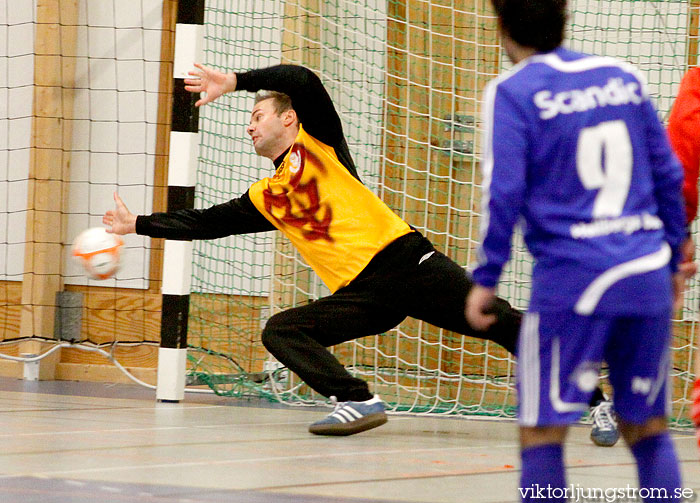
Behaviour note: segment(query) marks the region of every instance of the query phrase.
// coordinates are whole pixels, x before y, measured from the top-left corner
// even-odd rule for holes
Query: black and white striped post
[[[169,211],[194,208],[194,191],[199,142],[198,135],[198,111],[194,104],[199,97],[185,90],[183,81],[194,62],[202,61],[203,51],[203,40],[204,0],[179,0],[176,23],[173,75],[173,97],[168,172],[168,187],[167,206]],[[162,292],[161,340],[158,356],[156,399],[165,402],[178,402],[184,398],[187,357],[187,332],[192,263],[192,243],[187,241],[174,241],[166,240],[164,248]]]

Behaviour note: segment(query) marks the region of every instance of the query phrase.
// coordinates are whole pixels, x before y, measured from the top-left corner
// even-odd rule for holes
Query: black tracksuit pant
[[[499,299],[496,308],[498,320],[487,332],[477,332],[468,325],[464,313],[466,296],[473,283],[469,274],[455,262],[436,250],[429,241],[416,231],[396,240],[375,256],[365,269],[350,284],[331,295],[306,305],[289,309],[271,317],[263,331],[262,342],[269,352],[316,391],[326,397],[335,396],[340,401],[363,401],[372,397],[366,382],[349,374],[343,366],[326,348],[347,341],[388,331],[409,316],[451,331],[496,342],[511,352],[515,352],[522,313],[512,308],[506,301]]]

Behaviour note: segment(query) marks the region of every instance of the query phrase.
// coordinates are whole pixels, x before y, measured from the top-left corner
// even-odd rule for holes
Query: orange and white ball
[[[72,249],[72,254],[76,258],[83,268],[88,276],[94,279],[104,280],[113,276],[117,271],[120,265],[121,251],[124,243],[120,236],[107,232],[103,227],[94,227],[86,230],[79,234],[75,240]]]

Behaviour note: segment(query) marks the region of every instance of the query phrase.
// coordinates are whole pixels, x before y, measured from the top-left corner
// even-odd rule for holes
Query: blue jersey
[[[515,224],[521,220],[526,243],[535,260],[530,310],[574,309],[578,314],[653,314],[669,309],[671,300],[670,272],[678,265],[679,248],[685,234],[681,194],[682,171],[648,95],[644,81],[632,66],[614,59],[588,55],[560,48],[551,52],[531,56],[486,86],[483,115],[484,132],[482,169],[484,177],[482,240],[474,281],[484,286],[495,286],[510,253],[510,242]]]

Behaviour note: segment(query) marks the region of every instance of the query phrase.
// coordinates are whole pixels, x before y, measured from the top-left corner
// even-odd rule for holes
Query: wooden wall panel
[[[176,19],[177,15],[177,0],[164,0],[163,4],[159,80],[159,87],[157,117],[155,171],[154,176],[153,199],[152,212],[161,212],[167,210],[167,185],[169,154],[169,146],[171,126],[173,81],[173,69]],[[149,292],[160,292],[162,281],[162,268],[164,240],[152,238],[150,242]]]
[[[81,331],[81,340],[87,340],[99,344],[119,341],[128,342],[139,342],[146,341],[158,343],[160,339],[160,326],[161,294],[141,290],[77,286],[73,285],[66,287],[67,291],[83,293],[83,315]]]
[[[196,359],[202,358],[205,365],[211,368],[219,368],[226,373],[234,365],[216,354],[226,355],[236,362],[245,372],[259,372],[263,370],[263,362],[268,356],[261,342],[261,321],[269,305],[268,297],[229,295],[193,294],[196,298],[191,305],[196,306],[191,314],[190,330],[192,334],[198,334],[188,338],[189,344],[212,352],[212,356],[208,357],[203,353],[196,353]]]
[[[57,52],[57,48],[74,55],[77,38],[78,0],[39,0],[36,5],[36,25],[34,53],[34,87],[26,227],[26,233],[22,287],[22,308],[20,332],[23,337],[51,337],[53,333],[55,294],[63,287],[61,255],[64,232],[66,226],[64,202],[67,191],[72,135],[71,119],[73,114],[73,90],[75,86],[75,58],[66,57]]]
[[[20,331],[22,282],[4,281],[0,281],[0,341],[18,338]]]
[[[700,12],[700,0],[690,0],[688,10],[689,8],[688,35],[688,42],[687,46],[688,50],[687,59],[687,63],[689,67],[697,67],[700,48],[699,38]]]

